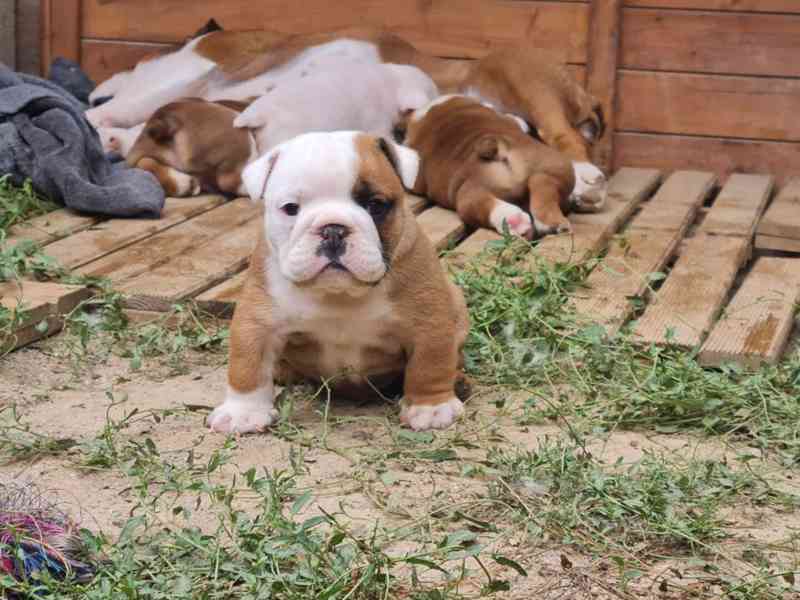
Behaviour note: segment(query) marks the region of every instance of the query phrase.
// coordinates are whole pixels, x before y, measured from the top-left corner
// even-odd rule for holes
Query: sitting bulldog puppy
[[[529,136],[526,124],[516,117],[499,113],[490,106],[465,96],[451,95],[438,98],[425,107],[408,114],[400,129],[405,129],[405,144],[420,153],[421,168],[413,191],[444,207],[455,210],[466,224],[503,231],[504,222],[511,233],[526,238],[570,230],[570,224],[565,216],[576,181],[572,163],[564,155]]]
[[[359,394],[403,383],[401,422],[416,430],[448,427],[464,410],[454,391],[469,323],[463,293],[448,279],[428,238],[421,231],[407,203],[406,189],[413,184],[419,167],[417,153],[387,140],[358,132],[308,133],[286,142],[248,166],[242,175],[250,197],[264,202],[264,226],[252,256],[245,286],[236,307],[231,329],[228,386],[224,402],[209,415],[208,424],[213,431],[243,433],[263,430],[276,421],[274,381],[301,379],[328,383],[336,393]]]
[[[259,156],[256,141],[248,131],[234,128],[233,122],[247,106],[247,102],[219,101],[212,102],[196,98],[186,98],[166,105],[156,111],[144,125],[127,130],[129,136],[134,134],[137,129],[141,130],[127,153],[123,142],[119,150],[126,158],[127,165],[150,171],[156,176],[168,196],[181,197],[198,195],[202,192],[221,192],[231,194],[246,194],[241,177],[244,167]],[[126,135],[112,131],[111,136],[121,140],[126,139]],[[99,131],[102,139],[110,134],[101,128]]]
[[[390,64],[374,64],[352,61],[341,61],[315,67],[308,72],[276,83],[234,120],[234,127],[253,129],[262,153],[300,134],[318,131],[356,130],[379,136],[389,136],[401,114],[422,107],[439,95],[436,85],[423,71],[413,66]]]

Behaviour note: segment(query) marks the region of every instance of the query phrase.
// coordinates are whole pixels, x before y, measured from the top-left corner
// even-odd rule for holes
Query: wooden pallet
[[[628,323],[638,342],[696,349],[703,363],[714,366],[730,360],[749,366],[778,360],[793,325],[793,311],[800,292],[800,256],[761,257],[749,266],[754,240],[767,236],[790,240],[798,229],[791,218],[800,196],[800,180],[794,180],[782,187],[758,225],[774,191],[772,177],[737,174],[720,183],[710,172],[678,171],[664,178],[658,170],[623,168],[610,181],[608,206],[602,213],[572,215],[573,233],[541,239],[521,266],[535,268],[534,256],[547,261],[578,262],[605,254],[571,300],[572,307],[589,321],[601,324],[613,336]],[[45,246],[45,251],[79,274],[106,276],[124,296],[127,307],[146,317],[168,309],[176,302],[191,300],[212,314],[229,317],[245,280],[245,270],[260,221],[258,209],[245,199],[226,202],[216,195],[190,199],[169,199],[162,220],[101,220],[60,210],[15,228],[10,244],[29,238]],[[421,228],[439,250],[446,250],[448,268],[461,268],[500,235],[488,230],[469,231],[454,213],[428,204],[424,199],[408,196]]]

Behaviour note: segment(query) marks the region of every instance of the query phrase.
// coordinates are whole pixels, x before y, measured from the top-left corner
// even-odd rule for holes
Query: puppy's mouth
[[[329,270],[341,271],[349,273],[350,272],[347,267],[337,260],[332,260],[326,264],[320,272],[321,273],[325,272]]]

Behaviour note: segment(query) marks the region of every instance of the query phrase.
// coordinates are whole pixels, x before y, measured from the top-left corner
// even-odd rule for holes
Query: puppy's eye
[[[391,207],[386,200],[375,197],[364,200],[359,204],[367,211],[374,220],[379,220],[385,217],[388,213]]]
[[[280,207],[281,209],[286,215],[291,216],[296,216],[300,210],[300,206],[296,203],[288,203]]]

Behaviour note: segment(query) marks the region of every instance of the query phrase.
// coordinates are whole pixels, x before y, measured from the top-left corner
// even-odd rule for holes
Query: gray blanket
[[[104,153],[98,135],[82,115],[86,107],[61,87],[40,78],[13,72],[0,62],[0,175],[10,173],[17,183],[29,177],[36,189],[53,200],[79,211],[115,216],[159,217],[164,203],[164,193],[154,176],[142,170],[127,168],[124,163],[113,164]]]

